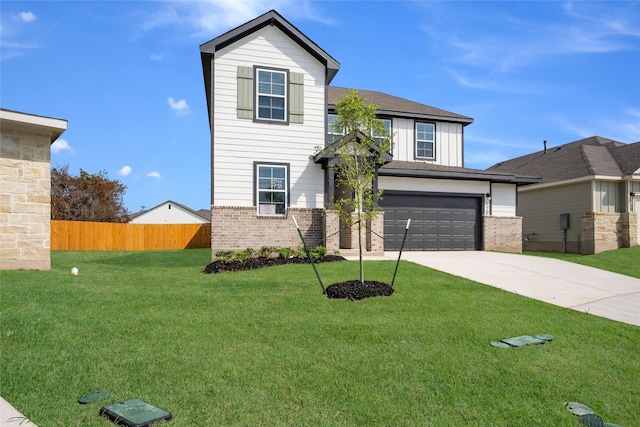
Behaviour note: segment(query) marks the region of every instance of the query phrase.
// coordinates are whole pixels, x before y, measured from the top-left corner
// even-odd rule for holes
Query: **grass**
[[[52,252],[52,271],[0,271],[1,338],[0,394],[39,426],[112,426],[97,414],[101,405],[136,397],[173,412],[172,426],[212,425],[277,426],[361,426],[384,425],[413,426],[577,426],[577,419],[562,407],[566,400],[587,404],[606,421],[625,426],[640,425],[637,396],[640,379],[640,328],[542,303],[403,261],[397,275],[394,296],[360,301],[330,300],[323,296],[310,265],[291,265],[244,272],[207,275],[200,273],[210,256],[210,250],[127,253],[91,252]],[[522,334],[552,333],[557,339],[549,344],[512,349],[495,349],[488,342]],[[358,262],[342,262],[317,265],[325,285],[358,277]],[[394,266],[393,261],[369,261],[365,265],[367,278],[390,282]],[[112,390],[112,396],[99,403],[81,405],[76,402],[81,394],[100,389]],[[69,274],[72,266],[79,267],[79,276]]]
[[[527,251],[525,254],[559,259],[614,272],[633,277],[640,278],[640,245],[629,248],[623,248],[592,255],[585,255],[568,253],[534,252]]]

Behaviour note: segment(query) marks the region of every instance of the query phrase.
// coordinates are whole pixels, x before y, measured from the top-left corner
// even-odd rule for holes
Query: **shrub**
[[[286,258],[284,259],[290,258],[293,256],[293,252],[291,248],[285,247],[278,249],[278,253],[280,258]]]
[[[316,246],[314,250],[314,251],[318,256],[319,257],[325,257],[327,254],[327,248],[323,246]]]
[[[234,256],[234,252],[229,250],[220,250],[215,253],[215,257],[223,262],[229,262],[233,260]]]
[[[258,253],[260,257],[265,257],[269,258],[273,256],[274,252],[276,255],[278,252],[278,248],[270,246],[262,246],[258,252]]]

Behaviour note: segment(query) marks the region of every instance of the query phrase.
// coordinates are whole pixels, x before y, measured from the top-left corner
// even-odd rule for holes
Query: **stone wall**
[[[384,242],[383,238],[384,228],[384,211],[379,211],[376,218],[372,221],[367,221],[366,225],[362,230],[363,250],[372,253],[383,253],[384,249]],[[353,220],[353,224],[350,228],[344,221],[340,221],[341,227],[339,243],[341,249],[348,251],[353,250],[358,250],[358,228],[357,224],[356,213],[352,213]]]
[[[327,249],[327,254],[333,254],[337,251],[339,251],[340,245],[340,222],[339,217],[337,211],[333,210],[326,210],[324,217],[324,230],[325,236],[324,241],[324,245]]]
[[[51,135],[4,127],[1,131],[0,150],[0,269],[50,269],[50,151]]]
[[[522,217],[513,217],[483,216],[483,222],[484,250],[489,251],[495,251],[517,253],[522,253]]]
[[[237,207],[213,206],[211,213],[211,226],[212,234],[211,243],[213,257],[218,250],[242,250],[248,248],[259,249],[264,246],[297,248],[303,246],[291,216],[295,216],[308,248],[323,245],[325,236],[324,229],[325,217],[323,209],[302,209],[292,208],[288,210],[288,215],[283,217],[271,216],[258,216],[255,207]]]
[[[630,247],[638,244],[637,239],[638,231],[638,220],[637,213],[619,213],[599,212],[583,213],[581,220],[581,254],[595,254],[624,247]]]

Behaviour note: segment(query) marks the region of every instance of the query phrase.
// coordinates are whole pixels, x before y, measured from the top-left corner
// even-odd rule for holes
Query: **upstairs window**
[[[435,159],[435,125],[431,123],[416,123],[416,158],[421,159]]]
[[[288,196],[288,165],[256,164],[256,195],[258,211],[258,215],[285,215],[286,211]]]
[[[387,136],[391,136],[392,135],[391,130],[391,120],[389,119],[380,119],[384,126],[384,131]],[[372,136],[378,145],[383,145],[384,141],[385,135],[378,135],[378,133],[373,130],[372,131]]]
[[[336,124],[338,116],[334,114],[329,114],[327,122],[328,124],[328,144],[332,144],[344,136],[344,131],[336,128]]]
[[[258,106],[257,111],[257,119],[262,120],[285,121],[286,117],[286,101],[287,73],[280,71],[261,69],[257,69],[257,79],[256,102]]]

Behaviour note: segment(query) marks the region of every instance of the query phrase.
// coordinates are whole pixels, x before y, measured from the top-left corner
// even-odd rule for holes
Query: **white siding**
[[[209,223],[205,219],[183,208],[172,203],[167,202],[139,215],[131,220],[130,223],[141,224],[182,224],[205,223]]]
[[[492,206],[491,209],[491,215],[496,216],[516,216],[516,184],[493,184],[491,188],[491,193],[492,197],[491,202]]]
[[[468,194],[487,194],[490,190],[490,185],[488,182],[438,179],[413,178],[381,176],[379,179],[379,189],[386,190],[424,192],[459,193]]]
[[[393,156],[394,160],[405,161],[417,161],[430,163],[447,166],[463,167],[463,134],[462,125],[458,124],[441,122],[435,122],[436,131],[435,154],[435,160],[416,160],[415,155],[415,123],[413,119],[393,118],[392,130],[394,133],[394,143]]]
[[[326,105],[325,100],[325,69],[319,62],[274,26],[268,26],[215,53],[214,85],[213,166],[214,206],[253,206],[253,161],[290,163],[290,207],[311,208],[323,206],[324,176],[320,166],[314,164],[310,158],[314,153],[314,148],[324,146]],[[304,124],[281,124],[255,123],[251,120],[237,119],[237,66],[253,67],[255,65],[278,68],[304,74]]]

